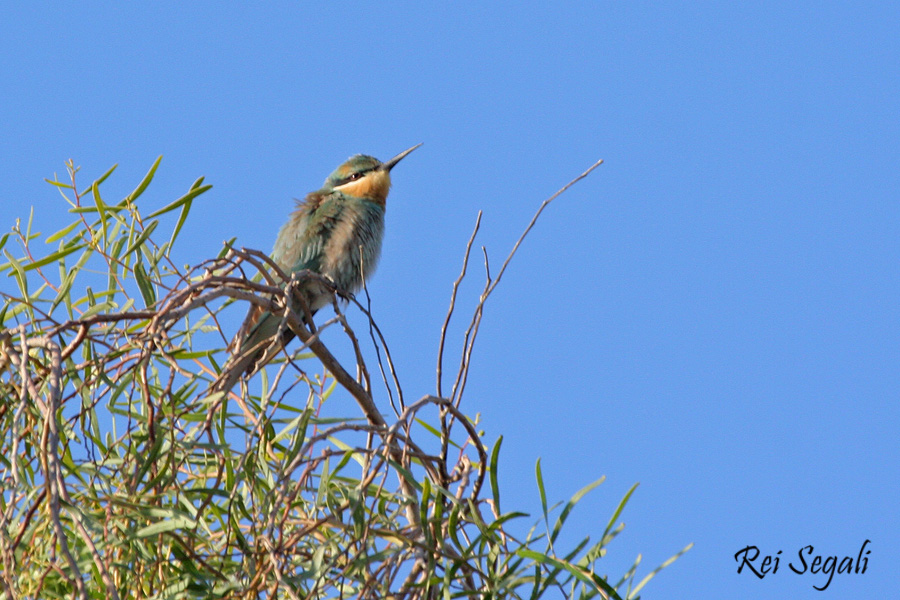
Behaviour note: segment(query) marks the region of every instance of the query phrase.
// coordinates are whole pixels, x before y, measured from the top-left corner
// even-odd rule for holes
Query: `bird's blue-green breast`
[[[309,269],[329,277],[338,288],[346,292],[356,292],[361,286],[364,278],[373,272],[378,260],[384,231],[384,208],[380,203],[334,191],[326,194],[316,193],[310,194],[281,229],[272,254],[274,260],[287,272]]]

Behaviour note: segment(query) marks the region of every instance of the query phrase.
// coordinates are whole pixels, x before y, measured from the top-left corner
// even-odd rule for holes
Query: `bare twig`
[[[460,274],[453,283],[449,308],[441,329],[437,359],[437,393],[438,397],[443,397],[442,387],[443,355],[447,331],[454,310],[459,286],[466,275],[469,258],[472,246],[479,230],[483,211],[479,211],[473,231],[467,243],[465,250],[462,268]]]

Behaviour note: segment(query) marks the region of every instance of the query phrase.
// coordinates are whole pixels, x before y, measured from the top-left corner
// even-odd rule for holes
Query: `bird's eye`
[[[355,173],[351,175],[349,179],[352,181],[354,181],[359,179],[364,175],[361,173]]]

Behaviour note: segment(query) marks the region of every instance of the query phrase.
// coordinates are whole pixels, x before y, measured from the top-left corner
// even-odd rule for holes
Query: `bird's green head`
[[[356,155],[350,158],[338,167],[325,181],[324,188],[330,190],[339,191],[349,195],[369,199],[383,204],[386,200],[391,183],[390,176],[390,170],[406,156],[422,144],[418,144],[383,163],[374,157],[366,155]]]

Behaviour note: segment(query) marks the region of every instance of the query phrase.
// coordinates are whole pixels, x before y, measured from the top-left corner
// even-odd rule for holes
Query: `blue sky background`
[[[897,401],[900,388],[900,4],[843,2],[659,3],[633,2],[493,3],[489,6],[349,2],[322,9],[288,2],[242,7],[208,3],[7,5],[0,29],[1,224],[4,231],[33,205],[40,230],[56,231],[70,220],[56,191],[43,182],[73,157],[86,184],[119,162],[105,188],[108,201],[128,193],[160,154],[165,157],[143,206],[157,208],[179,196],[201,174],[216,187],[196,202],[181,239],[181,262],[195,263],[215,255],[225,239],[268,251],[295,198],[315,189],[345,157],[362,151],[385,159],[418,142],[425,144],[395,170],[382,263],[370,286],[376,316],[390,343],[409,399],[434,392],[434,359],[440,325],[477,211],[484,210],[481,238],[496,269],[541,201],[600,157],[607,163],[551,206],[523,248],[488,307],[464,409],[480,415],[490,438],[504,434],[501,479],[505,508],[540,512],[533,463],[541,456],[550,499],[562,500],[602,474],[609,480],[584,500],[570,520],[569,542],[586,533],[600,534],[619,498],[638,480],[641,484],[623,517],[628,527],[612,546],[606,571],[617,577],[642,552],[643,574],[692,541],[696,547],[646,587],[645,598],[894,598],[900,553],[900,412]],[[809,543],[822,555],[855,555],[866,538],[872,540],[867,574],[837,576],[823,593],[824,576],[794,575],[785,564]],[[783,556],[780,571],[762,581],[736,571],[735,552],[750,543]],[[474,306],[481,282],[478,268],[463,292],[463,308]]]

